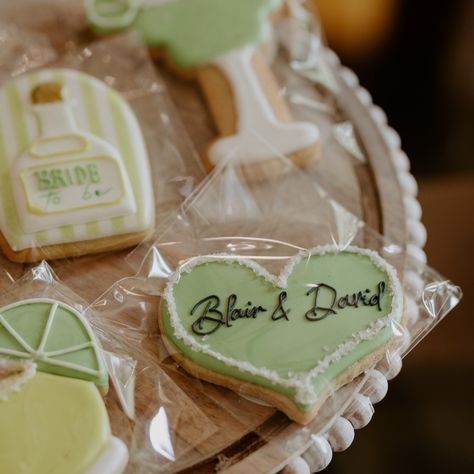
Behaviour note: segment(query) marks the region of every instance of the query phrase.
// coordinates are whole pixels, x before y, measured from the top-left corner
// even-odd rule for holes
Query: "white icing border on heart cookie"
[[[316,247],[308,251],[302,251],[295,255],[283,269],[279,276],[272,275],[264,268],[252,260],[227,254],[216,254],[194,258],[188,262],[170,278],[163,295],[167,303],[171,323],[176,337],[180,339],[194,351],[201,352],[237,369],[266,379],[275,384],[296,390],[295,398],[296,402],[306,405],[315,403],[318,397],[314,392],[311,380],[321,374],[331,365],[350,353],[360,343],[373,338],[401,314],[403,309],[403,297],[402,288],[397,276],[396,270],[375,251],[354,246],[350,246],[340,249],[332,245]],[[286,287],[288,279],[295,265],[303,259],[315,255],[321,254],[347,252],[368,256],[374,264],[388,275],[392,300],[391,310],[389,314],[374,321],[365,329],[354,333],[337,347],[335,351],[321,359],[315,367],[306,373],[300,374],[289,373],[289,378],[282,378],[276,371],[261,367],[257,367],[249,362],[230,358],[210,349],[209,345],[200,343],[190,336],[182,324],[178,314],[173,294],[173,286],[179,282],[182,273],[188,273],[195,267],[204,263],[223,261],[227,263],[237,263],[251,269],[266,280],[282,289]]]

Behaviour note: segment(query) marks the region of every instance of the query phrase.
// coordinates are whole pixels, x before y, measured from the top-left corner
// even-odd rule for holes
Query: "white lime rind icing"
[[[254,261],[228,254],[217,254],[193,258],[182,266],[170,279],[165,289],[164,294],[170,316],[170,322],[176,337],[181,340],[194,351],[203,353],[241,371],[265,378],[272,383],[295,390],[295,399],[297,403],[308,405],[315,403],[318,397],[311,382],[314,378],[323,373],[328,367],[353,351],[356,346],[362,342],[373,338],[382,330],[387,327],[402,314],[403,306],[403,295],[401,286],[394,268],[374,251],[351,246],[340,249],[332,245],[316,247],[308,251],[302,251],[293,257],[278,276],[274,276]],[[337,347],[335,351],[321,359],[312,370],[304,373],[288,373],[289,378],[283,378],[276,371],[263,367],[257,367],[249,362],[235,359],[225,356],[211,349],[209,345],[199,342],[187,332],[179,317],[174,299],[173,288],[179,282],[181,274],[190,272],[193,268],[204,263],[222,261],[229,263],[236,263],[247,267],[272,284],[284,289],[287,285],[288,278],[296,264],[305,258],[309,258],[313,255],[324,255],[342,251],[368,256],[377,267],[387,274],[389,281],[389,290],[392,294],[392,301],[391,310],[389,314],[376,320],[365,329],[354,333]]]
[[[22,385],[34,377],[36,373],[36,364],[28,359],[23,361],[0,358],[0,401],[5,401],[11,393],[19,391]],[[2,377],[2,373],[6,373],[6,377]]]

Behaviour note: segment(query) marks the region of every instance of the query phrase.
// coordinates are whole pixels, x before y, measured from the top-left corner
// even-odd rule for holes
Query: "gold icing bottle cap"
[[[35,104],[42,104],[47,103],[58,102],[63,101],[62,85],[56,82],[47,82],[38,85],[32,90],[31,95],[32,102]]]

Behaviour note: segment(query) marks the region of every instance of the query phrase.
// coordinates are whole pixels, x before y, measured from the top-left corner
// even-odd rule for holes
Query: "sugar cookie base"
[[[173,343],[167,338],[162,319],[162,304],[160,304],[158,316],[161,336],[165,346],[169,353],[178,364],[194,377],[231,389],[237,393],[255,398],[269,404],[284,413],[291,419],[296,422],[304,425],[310,422],[316,415],[326,400],[339,388],[349,383],[366,370],[374,366],[387,352],[392,350],[400,344],[397,338],[393,337],[377,350],[366,356],[348,368],[333,380],[329,384],[319,396],[318,400],[309,411],[303,411],[290,399],[284,395],[265,387],[215,372],[207,368],[197,364],[177,350]]]
[[[140,243],[148,236],[152,228],[145,231],[100,238],[91,240],[43,246],[44,247],[33,247],[18,251],[13,250],[8,243],[4,236],[0,231],[0,247],[8,259],[16,263],[34,263],[43,260],[52,260],[71,257],[79,257],[104,252],[108,252],[125,249],[136,245]]]

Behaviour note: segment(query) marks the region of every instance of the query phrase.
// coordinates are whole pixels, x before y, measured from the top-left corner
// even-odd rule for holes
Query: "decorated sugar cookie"
[[[0,168],[1,174],[0,243],[7,256],[16,261],[32,261],[78,255],[125,247],[141,241],[153,224],[153,198],[147,153],[139,126],[133,113],[125,100],[103,82],[78,71],[62,69],[46,69],[27,74],[12,80],[0,89]]]
[[[82,315],[71,307],[49,299],[32,299],[13,304],[0,309],[0,356],[34,361],[38,365],[38,370],[58,375],[89,381],[107,390],[108,376],[103,360],[100,354],[101,349],[89,325]]]
[[[277,0],[86,0],[87,15],[93,28],[101,34],[128,29],[135,30],[153,51],[163,53],[175,69],[192,71],[202,87],[217,126],[220,136],[208,149],[206,159],[208,166],[212,167],[229,159],[242,166],[252,174],[271,173],[278,168],[275,159],[279,156],[288,156],[301,165],[316,159],[319,137],[318,128],[312,124],[293,121],[288,108],[280,93],[277,83],[259,49],[264,42],[268,40],[271,28],[269,16],[283,4]]]
[[[190,373],[203,379],[261,399],[284,411],[290,418],[301,423],[308,423],[331,392],[354,378],[376,362],[394,339],[392,324],[401,322],[403,307],[402,291],[394,269],[375,252],[353,247],[338,252],[334,247],[319,247],[308,253],[299,254],[292,259],[279,276],[272,275],[255,262],[226,255],[197,258],[184,265],[170,280],[165,292],[160,313],[160,325],[164,340],[172,356]]]
[[[107,376],[101,354],[101,350],[87,322],[78,311],[62,303],[47,299],[29,299],[0,309],[0,427],[0,473],[61,474],[67,473],[88,474],[119,474],[123,472],[128,461],[128,452],[123,442],[112,436],[107,412],[98,387],[103,388],[107,386]]]

